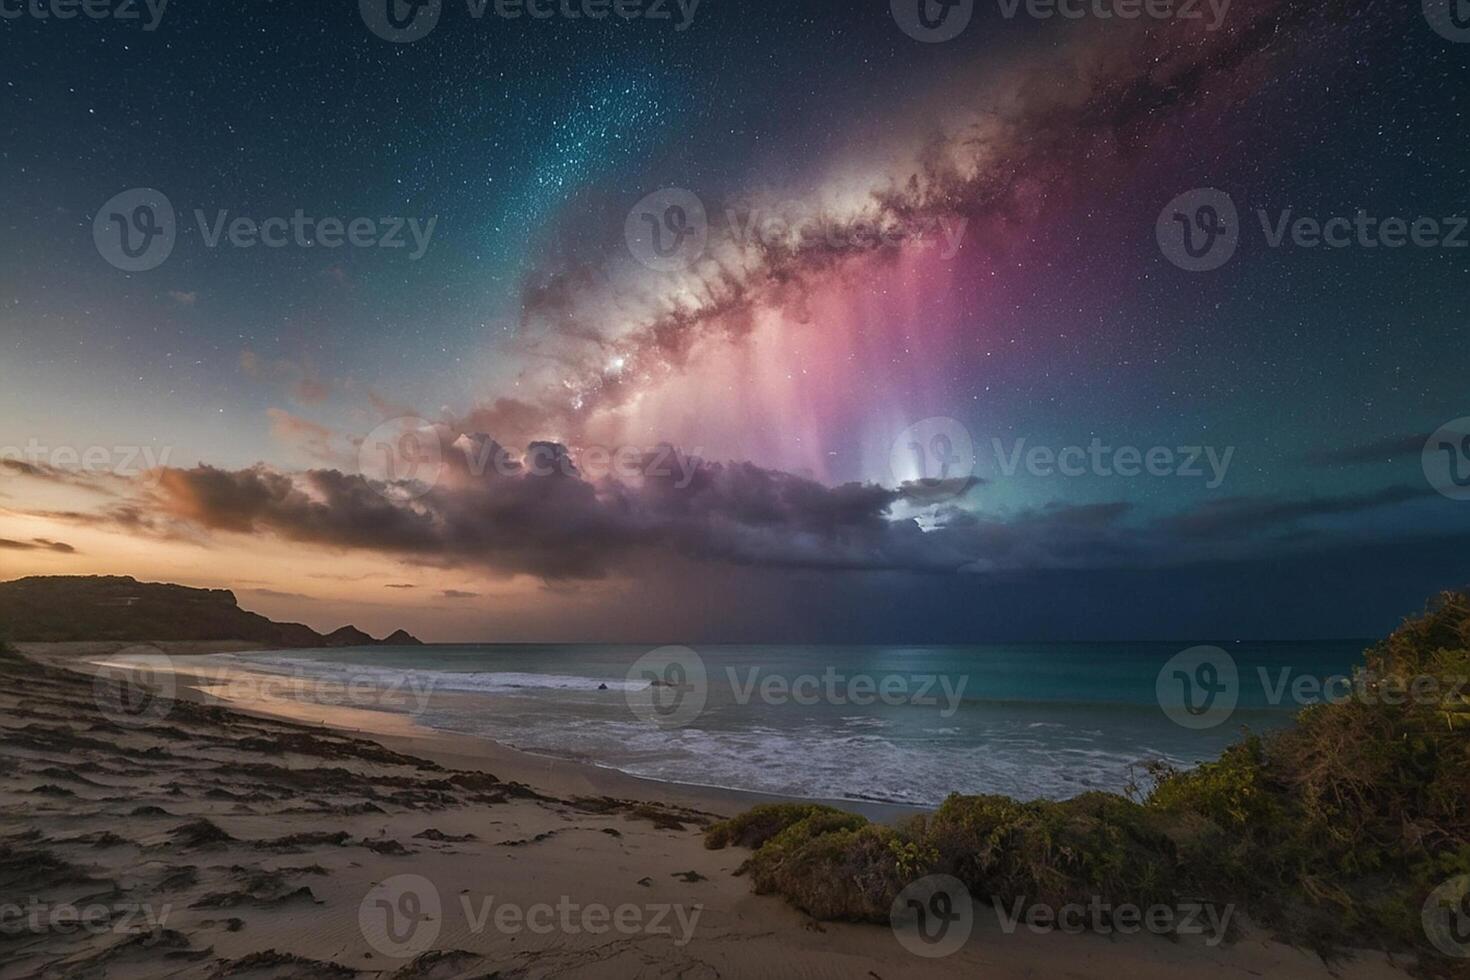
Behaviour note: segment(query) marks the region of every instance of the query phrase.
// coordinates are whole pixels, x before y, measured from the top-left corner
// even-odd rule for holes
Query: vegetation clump
[[[1289,939],[1326,951],[1345,946],[1416,950],[1427,970],[1447,963],[1426,939],[1419,910],[1437,885],[1470,871],[1470,615],[1470,594],[1448,592],[1367,652],[1349,693],[1301,711],[1293,727],[1236,743],[1218,759],[1186,771],[1150,764],[1151,790],[1137,798],[1093,792],[1068,800],[1020,802],[1000,795],[951,796],[932,814],[885,827],[824,805],[764,805],[708,829],[707,847],[737,845],[755,850],[745,867],[758,892],[781,895],[816,918],[887,922],[891,904],[907,883],[938,872],[958,877],[977,899],[1009,904],[1018,898],[1054,907],[1099,896],[1107,904],[1233,903]]]

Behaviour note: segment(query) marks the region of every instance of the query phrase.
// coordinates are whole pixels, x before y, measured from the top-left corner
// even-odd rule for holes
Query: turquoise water
[[[528,751],[578,760],[663,780],[805,797],[933,805],[951,791],[1060,799],[1093,789],[1123,791],[1143,760],[1162,759],[1184,767],[1216,756],[1246,728],[1259,732],[1286,725],[1300,705],[1290,692],[1300,678],[1324,679],[1350,673],[1365,644],[1356,640],[1306,643],[1221,643],[1239,668],[1238,706],[1222,724],[1200,731],[1180,726],[1161,709],[1156,686],[1162,666],[1191,644],[1160,643],[939,646],[700,646],[696,652],[706,674],[704,708],[680,727],[660,727],[638,715],[661,692],[630,670],[650,646],[498,644],[285,651],[215,657],[332,684],[305,687],[320,701],[411,712],[428,727],[489,738]],[[396,683],[425,695],[379,698],[374,693]],[[351,679],[361,691],[346,696],[342,682]]]

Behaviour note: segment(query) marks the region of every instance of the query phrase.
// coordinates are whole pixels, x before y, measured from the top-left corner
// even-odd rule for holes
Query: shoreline
[[[251,679],[280,677],[267,671],[251,671],[236,664],[214,669],[207,678],[182,662],[174,667],[181,697],[224,706],[248,715],[322,726],[349,735],[372,738],[393,750],[426,758],[454,768],[481,769],[553,794],[629,798],[693,808],[726,817],[763,803],[822,803],[879,821],[891,821],[915,814],[931,812],[933,808],[885,802],[774,794],[737,788],[679,782],[638,775],[591,761],[559,758],[517,748],[480,735],[444,731],[421,725],[408,713],[329,705],[283,697],[232,698],[219,693],[233,675],[246,678],[234,689],[260,692],[264,687]],[[23,654],[61,667],[78,663],[94,664],[131,646],[154,647],[172,657],[200,657],[219,653],[242,654],[275,652],[255,644],[233,641],[183,641],[143,642],[98,641],[86,642],[12,644]]]

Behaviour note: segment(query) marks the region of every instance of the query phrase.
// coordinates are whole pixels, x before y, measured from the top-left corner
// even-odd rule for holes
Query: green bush
[[[779,893],[795,906],[821,920],[886,921],[892,901],[908,882],[930,872],[932,863],[916,842],[908,840],[892,828],[871,824],[859,817],[844,822],[833,815],[821,815],[792,825],[757,851],[748,866],[757,893]]]
[[[720,849],[732,844],[752,849],[757,848],[790,826],[811,817],[823,814],[847,816],[845,812],[832,807],[816,804],[763,804],[728,820],[715,823],[705,833],[705,846],[709,849]]]

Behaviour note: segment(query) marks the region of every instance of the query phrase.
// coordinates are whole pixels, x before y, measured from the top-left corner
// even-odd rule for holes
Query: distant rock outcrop
[[[323,645],[327,647],[348,647],[370,645],[377,643],[373,637],[352,625],[346,625],[326,635],[323,639]]]
[[[0,583],[0,635],[9,640],[36,642],[91,641],[242,640],[273,647],[298,648],[387,644],[418,646],[421,642],[400,629],[381,642],[353,626],[345,626],[325,636],[302,624],[273,622],[264,616],[240,609],[233,591],[218,589],[200,589],[165,583],[142,583],[129,576],[36,576]]]

